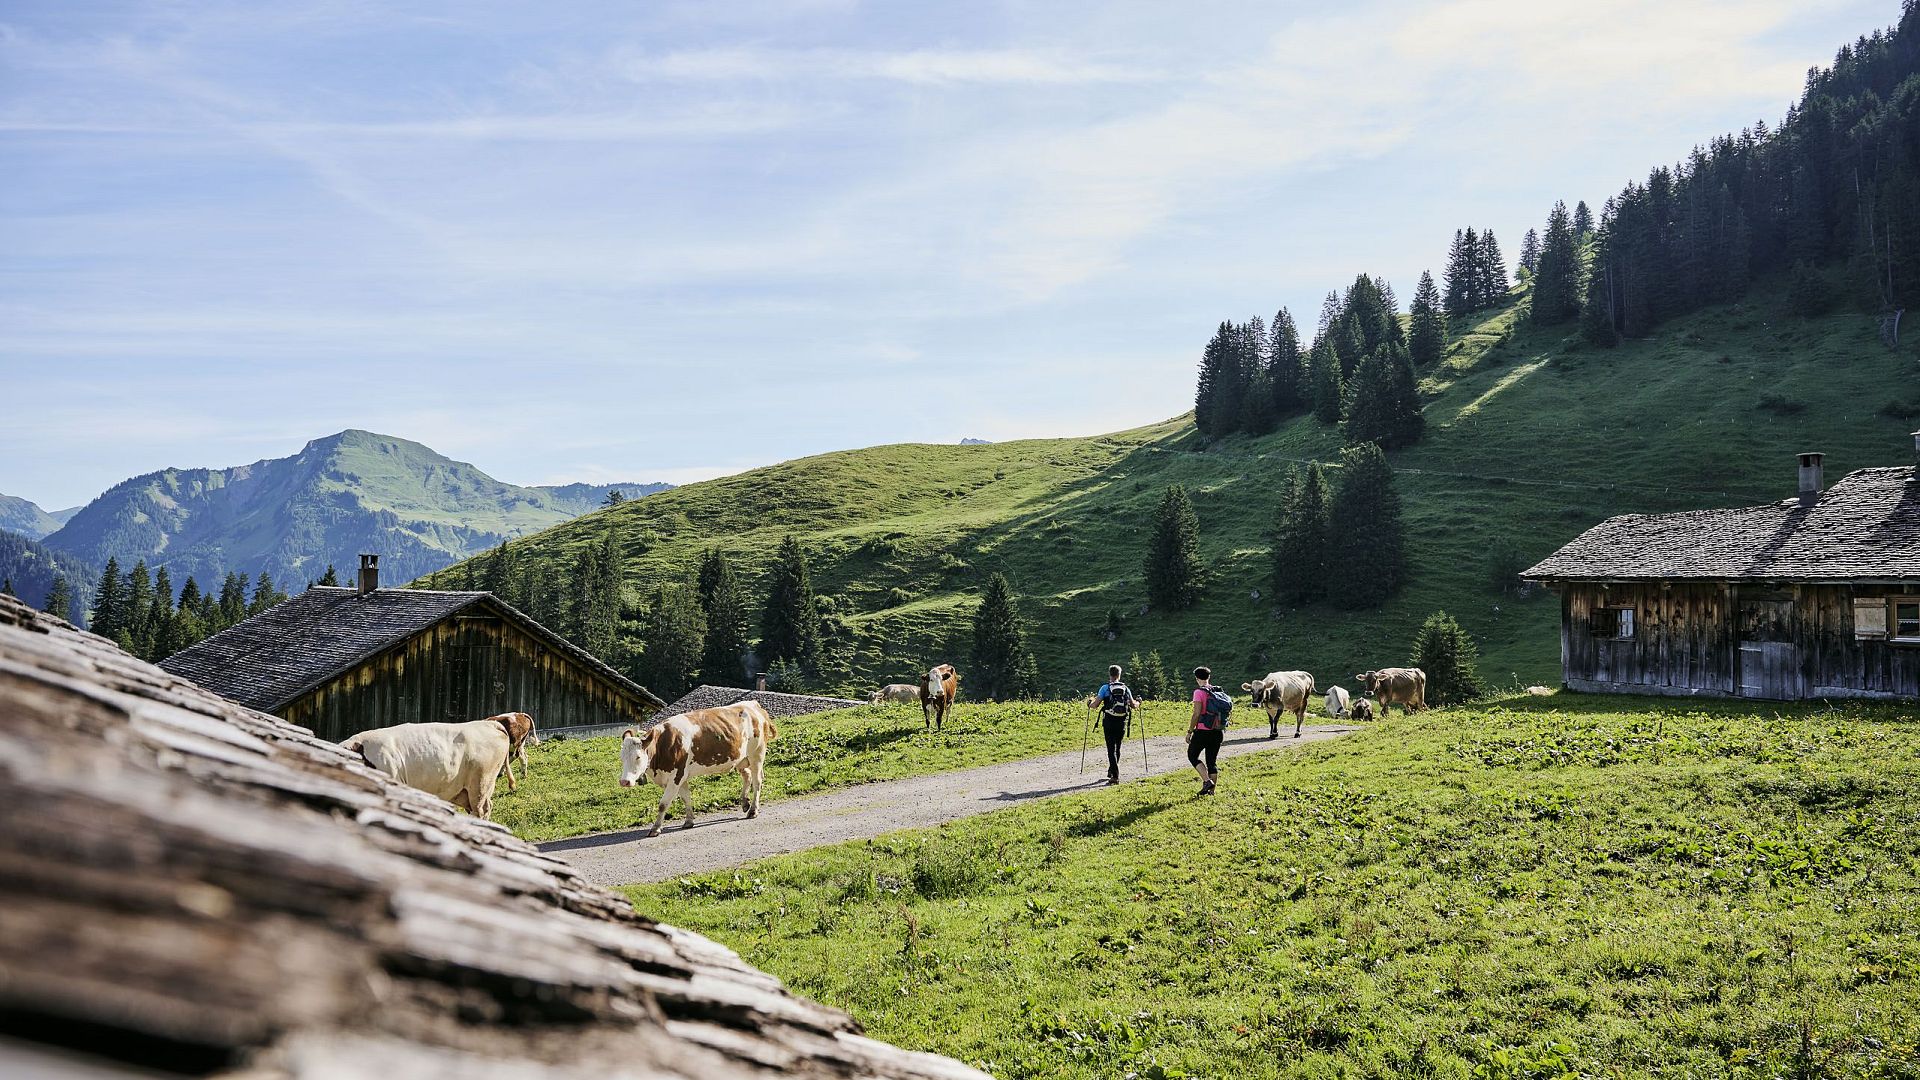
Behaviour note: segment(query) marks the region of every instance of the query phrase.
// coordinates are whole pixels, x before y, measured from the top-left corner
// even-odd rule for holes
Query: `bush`
[[[1484,696],[1486,689],[1476,673],[1477,646],[1459,624],[1444,612],[1434,612],[1423,624],[1415,639],[1411,664],[1423,670],[1427,677],[1427,702],[1431,705],[1451,705]]]

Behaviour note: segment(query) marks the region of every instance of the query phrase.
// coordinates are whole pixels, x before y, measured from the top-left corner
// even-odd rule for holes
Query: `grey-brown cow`
[[[1356,675],[1366,694],[1378,701],[1383,720],[1390,706],[1397,704],[1406,712],[1425,709],[1426,674],[1420,668],[1387,668]]]

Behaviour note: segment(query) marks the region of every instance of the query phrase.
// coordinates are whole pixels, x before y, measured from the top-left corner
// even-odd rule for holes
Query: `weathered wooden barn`
[[[642,722],[666,703],[576,645],[486,592],[378,588],[377,559],[366,557],[356,588],[316,587],[166,659],[160,667],[245,706],[279,715],[333,742],[362,730],[409,722],[474,720],[509,711],[527,711],[541,729]]]
[[[986,1075],[947,1058],[906,1051],[863,1037],[851,1016],[800,997],[712,940],[647,919],[624,897],[589,883],[569,864],[366,765],[358,755],[138,661],[108,641],[0,594],[0,805],[10,810],[0,837],[0,1076],[80,1078],[229,1077],[333,1080],[340,1077],[709,1080],[879,1080],[987,1080]]]
[[[1562,660],[1565,685],[1574,690],[1770,699],[1920,697],[1920,478],[1913,467],[1860,469],[1823,491],[1821,454],[1800,454],[1801,492],[1797,498],[1763,506],[1612,518],[1589,530],[1522,575],[1557,589],[1562,601]]]

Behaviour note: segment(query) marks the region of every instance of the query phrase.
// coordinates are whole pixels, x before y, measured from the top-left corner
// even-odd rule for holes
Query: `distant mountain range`
[[[0,530],[37,540],[57,530],[80,511],[81,506],[49,513],[33,502],[23,498],[0,494]]]
[[[599,508],[612,490],[634,499],[672,487],[661,483],[574,484],[527,488],[495,480],[471,464],[454,461],[415,441],[351,429],[309,443],[297,455],[223,469],[165,469],[125,480],[83,507],[51,516],[27,500],[0,496],[0,528],[34,539],[96,574],[111,556],[128,568],[137,560],[168,568],[176,587],[190,575],[214,589],[227,572],[268,573],[284,588],[296,590],[334,565],[345,581],[363,551],[382,555],[383,581],[400,583],[458,561],[513,537],[549,527]],[[0,574],[11,568],[0,558]]]

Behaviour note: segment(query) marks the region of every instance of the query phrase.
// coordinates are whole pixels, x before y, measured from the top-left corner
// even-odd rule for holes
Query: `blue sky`
[[[1362,271],[1386,275],[1404,300],[1460,226],[1494,227],[1510,258],[1557,197],[1594,203],[1715,134],[1784,114],[1809,67],[1897,15],[1898,2],[1736,0],[1442,0],[1426,3],[1193,3],[493,2],[12,2],[0,16],[0,490],[55,508],[83,502],[123,477],[165,466],[227,465],[292,453],[307,439],[353,426],[414,438],[509,481],[697,479],[810,453],[878,443],[1098,433],[1153,421],[1188,408],[1195,362],[1214,324],[1288,307],[1310,331],[1322,296]]]

